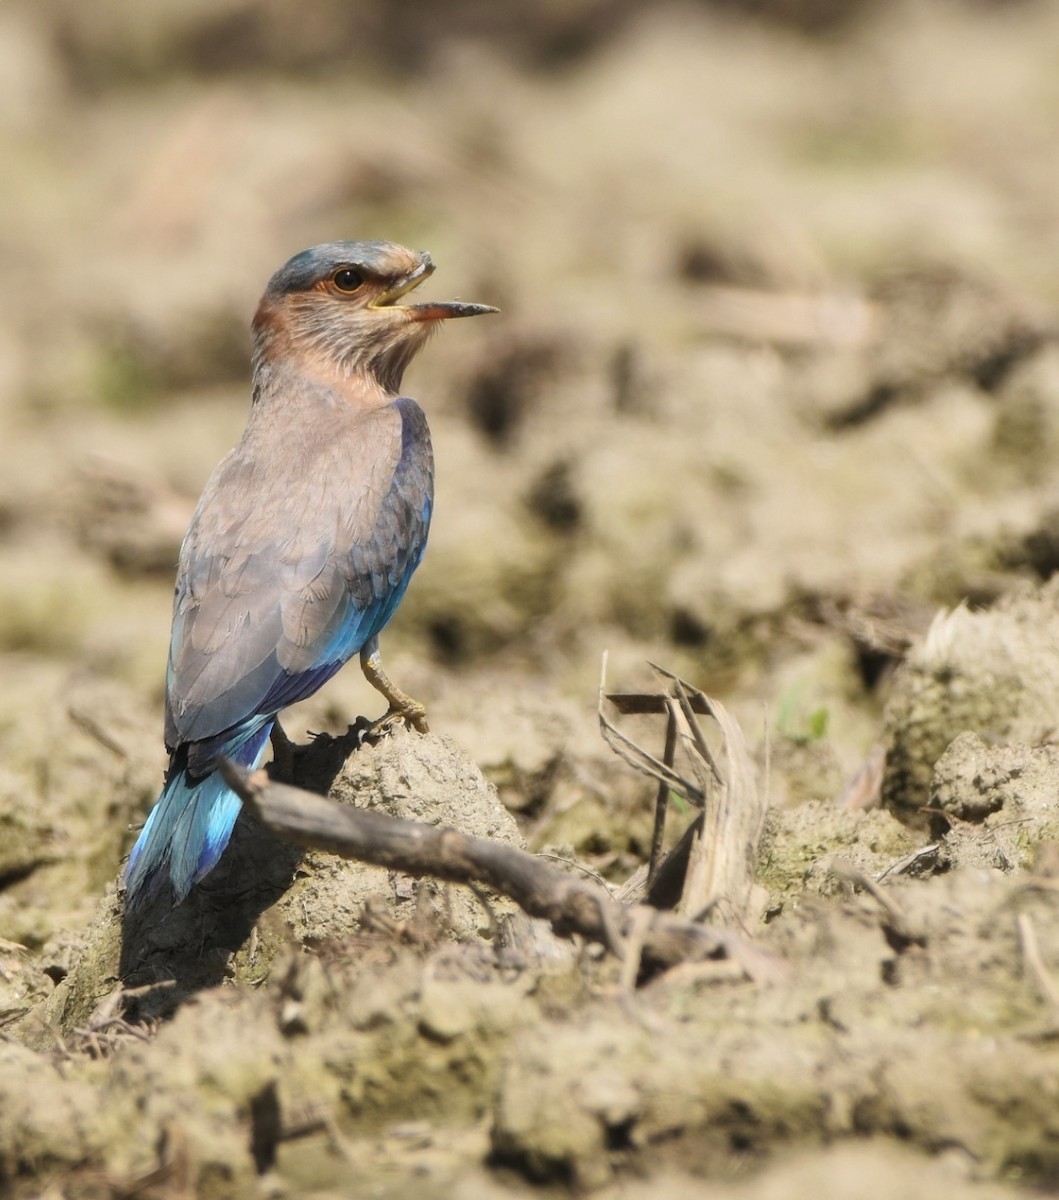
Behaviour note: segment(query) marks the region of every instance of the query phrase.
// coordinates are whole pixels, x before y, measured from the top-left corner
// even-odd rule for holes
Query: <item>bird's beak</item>
[[[430,321],[473,316],[500,312],[497,307],[482,304],[457,301],[448,302],[427,302],[405,307],[409,318],[416,321]]]
[[[498,312],[493,306],[458,301],[442,302],[428,302],[412,305],[399,305],[394,302],[418,286],[435,271],[435,267],[429,256],[424,256],[423,261],[396,286],[377,298],[370,306],[374,308],[384,307],[398,309],[410,320],[421,322],[472,316]]]

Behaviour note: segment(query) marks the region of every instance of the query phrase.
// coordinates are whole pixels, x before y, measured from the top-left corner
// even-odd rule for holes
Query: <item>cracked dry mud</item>
[[[82,1185],[130,1189],[145,1178],[187,1179],[197,1195],[253,1194],[267,1176],[290,1195],[343,1186],[354,1170],[360,1188],[394,1189],[421,1170],[439,1187],[502,1195],[520,1188],[465,1179],[473,1163],[512,1168],[526,1180],[599,1188],[625,1176],[687,1171],[717,1180],[853,1139],[870,1162],[885,1140],[946,1162],[947,1187],[977,1191],[978,1178],[1050,1179],[1056,1171],[1055,999],[1037,966],[1059,958],[1056,875],[997,860],[995,818],[1011,812],[1022,848],[1055,846],[1035,800],[1054,755],[1008,746],[1005,774],[998,751],[967,735],[947,752],[965,766],[938,765],[950,806],[979,794],[984,772],[1003,796],[976,825],[953,824],[927,867],[887,882],[888,907],[827,872],[827,855],[850,857],[875,873],[908,844],[887,812],[841,813],[811,823],[817,844],[806,854],[806,823],[773,816],[765,872],[770,918],[758,937],[789,966],[779,984],[717,983],[690,966],[622,995],[613,963],[554,942],[549,953],[498,947],[487,914],[467,890],[411,882],[314,852],[301,864],[289,889],[260,918],[251,940],[225,947],[237,903],[260,908],[245,887],[265,863],[292,870],[284,849],[246,835],[237,843],[227,908],[207,900],[148,946],[157,977],[176,977],[176,985],[134,992],[123,1008],[112,1003],[120,952],[119,907],[107,900],[57,988],[20,1019],[0,1053],[0,1161],[12,1182],[28,1167]],[[433,821],[518,839],[495,791],[448,739],[402,734],[354,754],[332,794],[393,813],[428,810]],[[196,954],[186,952],[191,919],[201,940]],[[368,902],[377,919],[358,920]],[[217,976],[199,977],[212,958]]]

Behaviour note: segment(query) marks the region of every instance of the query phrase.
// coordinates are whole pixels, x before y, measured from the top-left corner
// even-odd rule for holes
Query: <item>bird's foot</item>
[[[391,699],[391,707],[387,713],[371,723],[367,736],[380,737],[390,732],[402,724],[414,728],[417,732],[425,734],[429,732],[425,708],[421,703],[399,692],[400,703],[394,704]]]
[[[399,723],[403,723],[424,734],[429,732],[425,706],[409,696],[394,685],[383,669],[377,643],[373,642],[361,652],[361,666],[367,681],[389,701],[389,710],[384,716],[372,724],[371,731],[372,736],[379,736],[391,730]]]

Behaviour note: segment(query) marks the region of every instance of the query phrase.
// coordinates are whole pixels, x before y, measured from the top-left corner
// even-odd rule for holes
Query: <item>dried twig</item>
[[[68,709],[68,715],[73,724],[119,759],[128,760],[128,754],[125,748],[106,730],[104,726],[90,714],[82,709],[71,705]]]
[[[1026,963],[1033,975],[1044,998],[1054,1007],[1059,1009],[1059,990],[1047,969],[1041,956],[1034,926],[1029,914],[1019,913],[1016,917],[1016,925],[1022,950]]]
[[[917,863],[925,859],[936,857],[940,847],[940,843],[935,842],[918,848],[896,860],[874,877],[880,883],[891,875],[899,875],[908,874]]]
[[[705,793],[669,766],[638,746],[616,728],[605,715],[604,710],[607,654],[603,653],[598,701],[598,712],[601,734],[612,750],[636,771],[666,783],[691,803],[701,808],[705,802]]]
[[[655,802],[655,816],[646,879],[648,886],[656,878],[659,865],[662,860],[666,820],[669,804],[670,787],[666,779],[659,779]],[[673,767],[677,738],[677,726],[671,712],[667,721],[663,761],[666,766]]]
[[[866,891],[883,909],[889,919],[889,927],[902,937],[912,941],[918,940],[920,935],[914,931],[904,910],[892,896],[867,874],[846,860],[835,857],[830,864],[832,873],[838,878]]]
[[[720,785],[725,781],[699,725],[691,699],[692,695],[702,702],[699,708],[704,708],[709,715],[716,717],[714,702],[700,690],[693,687],[668,670],[650,662],[648,664],[659,677],[668,682],[684,716],[687,735],[691,739],[700,758],[708,765],[714,781]]]

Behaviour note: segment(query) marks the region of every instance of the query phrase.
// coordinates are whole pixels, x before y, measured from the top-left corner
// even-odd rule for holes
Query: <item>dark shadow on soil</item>
[[[279,840],[244,811],[239,816],[230,843],[217,867],[175,908],[168,887],[162,887],[135,912],[126,914],[123,922],[119,974],[125,989],[150,988],[141,995],[127,997],[125,1017],[131,1020],[158,1019],[172,1014],[190,995],[221,983],[230,970],[229,957],[246,942],[260,917],[289,889],[302,856],[302,849]],[[269,764],[270,775],[325,796],[348,757],[360,747],[365,723],[360,721],[339,738],[322,733],[308,744],[293,746],[289,772],[278,772]],[[172,986],[150,987],[171,980]]]

